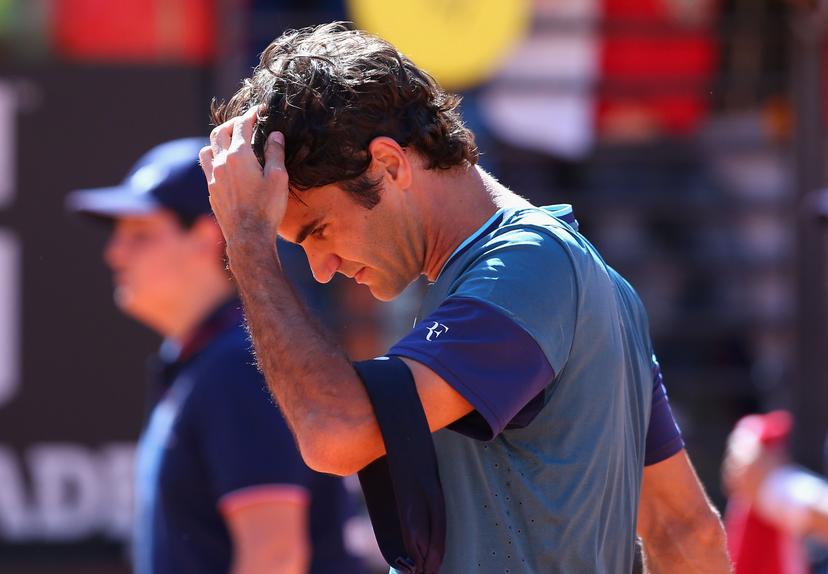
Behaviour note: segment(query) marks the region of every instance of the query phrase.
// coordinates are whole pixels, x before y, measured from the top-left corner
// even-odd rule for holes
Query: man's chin
[[[378,285],[366,284],[372,296],[376,299],[383,302],[387,302],[392,300],[399,296],[403,289],[398,289],[384,285]]]
[[[113,292],[113,301],[116,307],[121,311],[127,313],[130,306],[130,301],[132,298],[127,288],[121,287],[116,286]]]
[[[137,320],[142,321],[142,315],[140,306],[133,295],[128,288],[120,287],[117,286],[113,294],[113,301],[118,310],[125,315]]]

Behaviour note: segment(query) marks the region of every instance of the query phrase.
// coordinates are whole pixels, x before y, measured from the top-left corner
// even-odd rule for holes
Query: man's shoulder
[[[559,219],[547,210],[539,208],[521,208],[504,211],[498,225],[472,243],[447,270],[445,276],[440,278],[442,283],[452,283],[455,288],[461,283],[471,279],[482,279],[486,281],[501,281],[506,277],[513,278],[520,277],[523,285],[546,281],[559,272],[571,273],[572,242],[577,232],[565,222]]]
[[[558,253],[562,251],[568,252],[578,244],[577,226],[569,206],[553,206],[549,208],[528,207],[505,210],[498,225],[477,239],[462,256],[456,271],[465,270],[475,263],[491,255],[498,256],[511,253],[525,253],[531,257],[544,257],[546,252]],[[560,217],[566,209],[567,218],[572,224]],[[509,269],[513,272],[518,269]]]

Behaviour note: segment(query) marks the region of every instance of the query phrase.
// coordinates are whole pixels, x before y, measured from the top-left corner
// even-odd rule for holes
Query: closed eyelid
[[[318,218],[304,225],[299,232],[294,242],[301,245],[310,234],[315,232],[317,228],[319,228],[321,222],[321,218]]]

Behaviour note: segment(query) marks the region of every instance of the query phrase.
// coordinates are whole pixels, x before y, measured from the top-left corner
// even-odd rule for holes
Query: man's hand
[[[288,187],[288,176],[284,163],[284,136],[279,132],[272,132],[267,139],[264,150],[265,164],[263,169],[259,163],[251,146],[258,108],[254,107],[241,116],[236,117],[215,128],[210,135],[211,144],[202,149],[199,158],[208,183],[211,204],[230,251],[235,244],[258,238],[272,245],[276,238],[277,229],[285,214],[289,194]]]

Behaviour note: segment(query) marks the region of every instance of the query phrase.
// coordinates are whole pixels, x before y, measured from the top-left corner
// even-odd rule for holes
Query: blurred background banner
[[[123,571],[123,544],[130,532],[134,440],[142,423],[144,404],[144,361],[156,344],[155,338],[118,314],[113,307],[110,279],[100,259],[107,228],[69,218],[63,210],[63,196],[71,189],[117,183],[135,158],[162,139],[206,133],[206,113],[202,97],[204,73],[199,67],[168,65],[89,65],[51,62],[0,70],[0,165],[13,167],[3,171],[0,200],[0,572],[31,572],[59,563],[65,572]]]
[[[572,202],[583,230],[611,264],[632,281],[647,306],[666,385],[693,459],[717,506],[724,507],[718,472],[727,432],[744,413],[793,407],[798,461],[820,471],[828,417],[828,345],[825,260],[828,242],[807,198],[825,186],[825,9],[783,0],[525,0],[496,3],[503,12],[498,48],[455,80],[464,97],[462,112],[477,136],[484,166],[512,189],[539,204]],[[347,18],[389,37],[398,29],[417,43],[446,50],[445,63],[468,61],[462,57],[488,45],[485,24],[476,29],[462,15],[474,2],[447,0],[411,2],[424,16],[393,9],[397,4],[350,0],[0,0],[0,573],[126,573],[122,547],[130,524],[132,450],[144,413],[144,361],[157,344],[156,337],[118,314],[112,304],[110,276],[100,259],[107,230],[65,216],[62,199],[70,190],[118,183],[137,156],[162,140],[207,134],[209,101],[232,94],[263,48],[283,30]],[[416,284],[393,305],[377,305],[362,288],[343,280],[321,289],[298,271],[298,287],[355,358],[374,357],[410,327],[423,285]],[[285,258],[301,268],[301,253]]]
[[[106,230],[71,220],[64,213],[63,198],[70,189],[117,183],[124,175],[132,159],[162,139],[207,133],[204,65],[212,57],[214,40],[211,34],[214,7],[208,2],[89,2],[64,0],[52,2],[2,2],[3,62],[0,84],[0,570],[6,572],[63,571],[91,572],[124,571],[124,544],[131,530],[134,440],[142,423],[144,404],[144,361],[156,344],[153,336],[119,316],[111,304],[111,282],[100,260]]]

